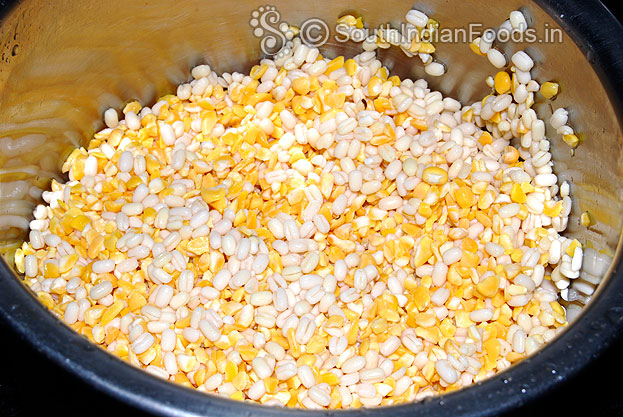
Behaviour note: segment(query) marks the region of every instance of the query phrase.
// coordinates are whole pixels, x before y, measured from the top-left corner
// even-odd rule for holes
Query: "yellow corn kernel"
[[[137,291],[133,291],[128,301],[128,306],[130,310],[130,311],[134,312],[138,310],[148,303],[147,302],[144,296]]]
[[[73,254],[64,256],[60,259],[59,264],[59,273],[64,274],[70,271],[74,266],[78,260],[80,256],[76,253]]]
[[[491,362],[496,361],[499,356],[501,350],[501,346],[499,340],[495,338],[492,338],[484,342],[484,348],[487,355],[487,357]]]
[[[495,89],[498,94],[505,94],[509,92],[511,87],[511,79],[509,75],[506,71],[500,71],[495,75],[494,82]]]
[[[435,52],[437,50],[436,49],[433,44],[432,44],[429,42],[422,42],[418,51],[420,53],[424,53],[431,54]]]
[[[339,23],[344,24],[353,27],[359,28],[363,28],[363,24],[362,19],[361,17],[357,18],[356,18],[352,15],[345,15],[341,17],[337,20],[338,25]]]
[[[48,262],[44,264],[44,274],[43,274],[45,278],[58,278],[60,275],[59,267],[55,263],[49,262]]]
[[[492,298],[497,292],[499,288],[500,281],[498,276],[490,276],[485,279],[477,284],[476,288],[479,293],[485,297]]]
[[[245,345],[241,345],[237,347],[238,353],[241,355],[242,359],[248,362],[251,361],[257,356],[258,350],[250,346]]]
[[[321,375],[321,381],[330,385],[331,386],[338,385],[340,381],[339,377],[333,373],[329,372],[327,372]]]
[[[204,236],[189,240],[187,245],[187,249],[191,252],[196,255],[202,255],[210,250],[208,237]]]
[[[567,255],[573,257],[577,248],[582,248],[582,246],[580,242],[576,239],[574,239],[569,245],[566,250]]]
[[[351,58],[351,59],[346,60],[344,64],[345,69],[348,75],[351,76],[355,75],[357,69],[357,65],[355,60]]]
[[[100,305],[96,305],[87,309],[84,314],[84,320],[86,324],[92,326],[98,323],[102,316],[105,309],[105,307]]]
[[[421,203],[418,209],[418,213],[422,216],[426,218],[430,218],[431,217],[433,213],[432,209],[429,205],[425,203]]]
[[[290,389],[290,390],[286,392],[286,391],[278,393],[276,396],[278,398],[288,407],[294,407],[298,402],[298,390],[294,389]]]
[[[245,372],[240,372],[231,380],[232,384],[237,389],[241,391],[248,388],[250,380],[248,374]]]
[[[513,202],[522,204],[525,203],[527,198],[520,184],[514,184],[512,188],[511,193],[510,195]]]
[[[292,87],[293,89],[297,94],[304,95],[308,94],[310,90],[310,83],[309,78],[305,77],[300,77],[295,79],[292,83]]]
[[[440,335],[439,329],[436,327],[427,328],[419,327],[415,329],[415,334],[419,337],[431,343],[435,344],[439,343]]]
[[[566,144],[572,148],[576,148],[579,144],[579,138],[574,134],[569,134],[567,135],[563,135],[563,140]]]
[[[476,200],[471,188],[466,186],[461,186],[455,193],[454,197],[458,205],[462,208],[471,208],[475,203],[476,205]]]
[[[239,401],[243,401],[245,398],[245,396],[243,392],[241,391],[237,391],[233,393],[230,396],[231,399]]]
[[[334,71],[344,66],[344,60],[345,62],[344,56],[339,56],[327,63],[327,69],[325,72],[326,76],[330,74]]]
[[[479,143],[484,146],[484,145],[491,144],[493,141],[492,137],[490,133],[486,131],[484,131],[480,136],[478,140]]]
[[[85,227],[86,225],[90,223],[90,219],[86,216],[84,215],[80,215],[75,217],[70,221],[71,228],[72,227],[77,230],[82,231]]]
[[[301,353],[299,344],[296,340],[295,335],[295,329],[293,328],[289,328],[287,332],[287,338],[290,351],[293,357],[297,358],[300,354]]]
[[[236,364],[232,361],[228,361],[225,366],[225,378],[227,382],[231,382],[238,373],[238,368]]]
[[[306,346],[306,352],[315,354],[320,353],[325,349],[328,345],[326,338],[320,335],[314,335],[309,341]]]
[[[106,309],[102,315],[101,322],[100,320],[100,325],[104,326],[114,319],[124,308],[124,304],[122,300],[117,300],[110,306]]]
[[[41,303],[45,305],[48,309],[53,309],[55,304],[54,300],[50,294],[42,291],[37,293],[37,297]]]
[[[226,195],[226,189],[218,187],[220,188],[201,188],[201,195],[205,202],[209,204],[224,199]]]
[[[474,323],[469,317],[469,313],[465,311],[457,311],[455,315],[455,321],[456,325],[460,328],[468,328],[473,325],[474,325]]]
[[[126,104],[126,105],[122,111],[125,115],[129,112],[134,112],[132,113],[138,114],[140,111],[142,107],[138,101],[133,101]]]
[[[396,310],[392,309],[384,309],[380,311],[379,312],[380,317],[385,318],[387,321],[392,322],[396,322],[400,321],[400,315]]]
[[[544,210],[544,214],[551,217],[555,217],[559,216],[562,210],[562,201],[559,201],[554,204],[549,203],[551,204],[546,203],[545,206]]]
[[[437,167],[432,166],[425,169],[422,176],[423,181],[431,185],[444,185],[448,180],[448,174],[443,168]]]
[[[359,333],[359,329],[358,325],[354,324],[351,324],[351,325],[348,332],[347,331],[347,336],[348,344],[350,345],[354,344],[357,340],[357,338]]]
[[[546,99],[553,99],[559,92],[559,85],[558,83],[550,82],[546,82],[541,85],[540,92]]]
[[[590,227],[593,223],[592,217],[588,211],[586,211],[581,214],[580,219],[581,224],[586,227]]]
[[[381,92],[383,87],[383,80],[377,76],[373,76],[370,80],[368,84],[368,92],[370,97],[374,97],[378,96]]]
[[[512,251],[510,256],[514,263],[515,262],[520,262],[523,256],[523,252],[522,250],[517,248]]]
[[[183,329],[184,327],[188,327],[190,324],[190,320],[191,316],[189,315],[181,319],[177,320],[175,323],[175,327],[178,328]]]
[[[469,45],[470,49],[476,54],[480,56],[484,56],[487,54],[483,54],[480,50],[480,46],[477,43],[473,42],[472,41]]]
[[[380,334],[386,331],[388,327],[387,320],[383,318],[376,318],[378,319],[373,320],[371,324],[370,325],[371,330],[376,334]]]
[[[276,377],[272,376],[264,379],[264,383],[265,387],[267,393],[272,394],[276,392],[279,381]]]
[[[137,176],[133,176],[126,184],[126,186],[128,190],[132,190],[136,189],[137,186],[143,183],[142,179],[141,178]]]
[[[254,79],[255,80],[259,80],[264,74],[268,68],[268,64],[265,64],[261,65],[255,65],[250,71],[250,77]]]
[[[420,313],[415,316],[415,323],[419,326],[426,328],[428,328],[433,327],[436,323],[437,320],[435,315],[432,313]]]
[[[517,163],[518,160],[520,155],[518,151],[515,147],[511,146],[507,146],[504,148],[503,159],[504,163],[511,165]]]
[[[413,263],[416,268],[425,264],[428,260],[433,254],[431,247],[432,245],[432,240],[429,236],[425,236],[421,238],[418,246],[415,251],[413,259]]]
[[[418,286],[413,293],[413,302],[415,303],[415,307],[420,311],[424,311],[430,302],[430,294],[429,289],[423,286]]]

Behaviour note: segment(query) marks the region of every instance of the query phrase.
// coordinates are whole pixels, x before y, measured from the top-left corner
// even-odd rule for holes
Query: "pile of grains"
[[[133,101],[124,108],[122,121],[114,110],[105,111],[106,128],[95,135],[86,149],[76,149],[62,166],[70,179],[65,185],[55,181],[34,213],[29,240],[16,253],[15,264],[39,299],[70,327],[113,354],[159,377],[235,399],[304,408],[341,408],[402,403],[463,387],[502,371],[551,340],[568,321],[558,297],[579,274],[584,253],[579,242],[562,236],[572,206],[567,182],[558,185],[544,123],[531,108],[540,85],[529,77],[534,61],[523,51],[512,56],[513,67],[495,76],[495,93],[467,106],[430,89],[425,81],[391,77],[371,50],[350,59],[329,59],[295,39],[287,65],[264,59],[247,74],[216,74],[205,64],[192,69],[193,82],[178,86],[177,95],[167,95],[150,108]],[[597,275],[603,266],[595,256],[591,270]]]
[[[436,38],[435,34],[439,27],[439,22],[429,17],[421,11],[413,9],[408,11],[405,17],[406,22],[402,22],[401,29],[390,28],[389,24],[381,25],[371,31],[364,28],[363,18],[350,15],[344,15],[338,19],[336,29],[342,39],[346,39],[360,43],[364,51],[374,51],[378,49],[387,49],[393,46],[399,47],[408,58],[418,57],[424,66],[425,73],[431,76],[440,76],[444,74],[446,69],[442,63],[435,61],[433,55],[437,48],[429,41]]]
[[[532,59],[524,52],[518,52],[511,59],[513,78],[513,95],[517,103],[524,101],[522,96],[537,92],[546,99],[553,99],[558,95],[560,88],[558,82],[546,81],[540,85],[531,79],[530,71],[533,65]],[[494,47],[496,35],[503,31],[509,34],[513,32],[524,33],[528,27],[526,19],[522,12],[517,10],[511,12],[509,18],[503,22],[497,30],[490,30],[470,43],[471,50],[478,55],[487,57],[490,64],[499,69],[505,68],[508,64],[505,54]],[[574,130],[568,123],[568,111],[563,108],[557,108],[550,119],[550,125],[562,138],[565,143],[573,149],[579,145],[580,141]],[[500,94],[500,86],[506,86],[510,82],[504,74],[508,75],[507,71],[501,71],[495,76],[488,77],[486,83]],[[583,225],[589,226],[590,222],[588,212],[581,220]],[[526,103],[530,107],[533,103],[533,97],[529,97]]]

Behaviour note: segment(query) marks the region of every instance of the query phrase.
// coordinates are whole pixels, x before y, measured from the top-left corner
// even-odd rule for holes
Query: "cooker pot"
[[[252,1],[196,0],[107,0],[25,0],[1,3],[0,44],[0,237],[6,260],[0,263],[0,317],[42,354],[104,393],[151,413],[162,415],[248,415],[287,416],[320,415],[320,412],[260,406],[208,395],[152,377],[99,349],[52,316],[20,281],[11,263],[11,252],[24,236],[35,203],[48,178],[59,178],[62,161],[75,146],[85,145],[92,133],[102,128],[102,112],[136,98],[146,106],[190,77],[190,67],[206,62],[218,71],[248,71],[261,55],[260,42],[250,27],[251,12],[263,5]],[[547,117],[554,107],[569,107],[572,124],[583,140],[574,153],[555,133],[548,131],[559,178],[571,181],[575,207],[566,233],[610,256],[613,262],[594,295],[581,298],[587,305],[570,327],[536,354],[492,378],[461,390],[415,403],[357,411],[321,411],[325,415],[373,414],[398,416],[425,415],[496,415],[537,398],[576,374],[611,344],[623,332],[623,275],[621,259],[621,233],[623,221],[623,143],[620,118],[623,102],[623,28],[597,0],[473,1],[421,0],[414,5],[440,21],[443,27],[466,28],[472,23],[495,27],[506,19],[510,11],[521,8],[543,41],[547,31],[562,29],[560,42],[506,43],[499,45],[507,54],[524,47],[538,64],[532,75],[539,81],[557,80],[563,90],[555,102],[540,102],[535,105]],[[280,19],[296,25],[313,16],[331,24],[347,11],[362,14],[371,27],[387,22],[400,23],[412,3],[396,0],[355,0],[348,4],[325,0],[311,2],[276,0],[271,3],[280,14]],[[465,102],[488,94],[484,79],[496,71],[485,59],[472,53],[464,42],[438,44],[437,58],[448,65],[447,75],[430,81],[433,87]],[[424,76],[423,67],[394,48],[381,52],[382,59],[397,75],[416,78]],[[360,45],[339,43],[332,34],[321,50],[327,55],[355,55]],[[579,224],[579,215],[587,209],[596,222],[589,229]]]

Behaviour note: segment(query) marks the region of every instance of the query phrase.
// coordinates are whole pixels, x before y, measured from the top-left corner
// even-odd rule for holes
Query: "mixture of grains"
[[[86,148],[75,149],[64,164],[67,183],[54,182],[35,212],[28,241],[15,253],[16,266],[41,302],[70,327],[111,353],[155,375],[205,392],[272,405],[309,408],[343,408],[395,404],[461,388],[500,372],[552,339],[568,322],[559,296],[581,272],[583,245],[560,235],[566,228],[571,207],[568,183],[558,184],[543,120],[531,108],[537,94],[554,96],[559,86],[531,80],[532,58],[520,50],[508,62],[500,51],[477,41],[470,47],[500,69],[489,81],[493,94],[467,106],[430,89],[426,81],[392,77],[370,49],[353,58],[328,59],[295,38],[288,53],[276,60],[264,59],[247,74],[217,74],[204,64],[192,69],[193,80],[148,108],[132,101],[123,108],[124,120],[112,108],[105,112],[106,129],[96,133]],[[563,108],[556,111],[549,123],[574,146],[578,143]],[[429,20],[422,12],[411,11],[407,21],[425,26]],[[443,75],[444,65],[435,63],[428,75]]]

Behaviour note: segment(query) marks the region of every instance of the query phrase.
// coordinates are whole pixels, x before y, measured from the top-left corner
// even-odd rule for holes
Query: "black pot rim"
[[[199,416],[207,414],[233,416],[255,415],[276,416],[309,415],[343,415],[366,414],[401,416],[424,415],[497,415],[532,401],[548,392],[563,381],[573,377],[623,334],[623,266],[620,240],[617,253],[610,270],[609,278],[601,284],[598,293],[576,321],[558,337],[536,354],[498,375],[469,387],[446,395],[429,398],[421,402],[373,409],[317,411],[269,407],[235,401],[185,388],[151,376],[96,347],[51,315],[16,277],[4,260],[0,261],[0,318],[46,357],[102,392],[147,412],[159,415]],[[619,115],[623,107],[623,86],[619,82],[623,77],[623,27],[599,0],[572,2],[561,0],[536,0],[537,4],[550,14],[574,40],[592,64],[609,94],[612,105]],[[11,6],[5,6],[0,15],[4,15]]]

